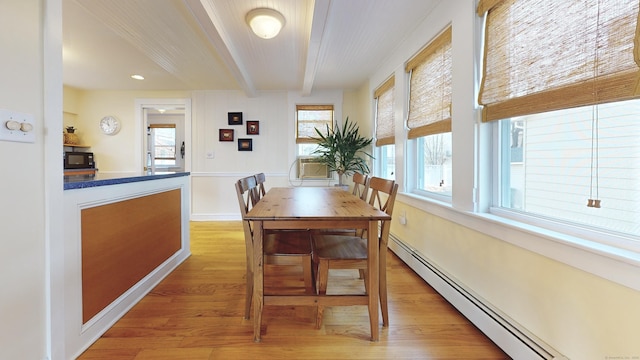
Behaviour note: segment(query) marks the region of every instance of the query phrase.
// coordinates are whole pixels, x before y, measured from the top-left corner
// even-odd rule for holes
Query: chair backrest
[[[253,248],[253,231],[251,222],[246,219],[246,215],[256,202],[255,199],[255,194],[257,187],[255,176],[250,176],[238,180],[235,185],[236,191],[241,213],[247,254],[248,259],[251,255],[251,252]]]
[[[265,187],[266,177],[264,173],[259,173],[254,175],[257,184],[257,188],[255,190],[255,196],[256,202],[260,200],[266,193]]]
[[[365,201],[367,201],[367,199],[369,188],[369,177],[366,175],[356,172],[355,172],[352,179],[354,184],[353,191],[352,193],[360,198]]]
[[[389,180],[377,177],[371,177],[369,181],[369,187],[371,191],[371,195],[369,201],[371,205],[383,211],[390,216],[392,216],[396,195],[398,190],[398,185],[393,180]],[[391,221],[382,221],[380,236],[380,245],[381,249],[387,246],[389,233],[391,224]],[[385,195],[387,196],[381,196],[381,194]]]

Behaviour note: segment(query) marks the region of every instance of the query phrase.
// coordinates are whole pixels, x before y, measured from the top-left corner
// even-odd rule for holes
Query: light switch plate
[[[35,143],[35,131],[34,118],[32,114],[26,114],[8,110],[0,109],[0,140],[7,141]],[[21,124],[21,129],[11,130],[7,127],[7,122],[11,121],[15,121]]]

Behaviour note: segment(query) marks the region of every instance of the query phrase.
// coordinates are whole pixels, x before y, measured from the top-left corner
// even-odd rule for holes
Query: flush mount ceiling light
[[[270,39],[278,35],[278,34],[285,23],[285,18],[278,11],[268,8],[257,8],[248,12],[246,16],[246,21],[256,35],[265,39]]]
[[[144,77],[142,75],[134,74],[135,75],[131,75],[131,78],[138,80],[144,80]]]

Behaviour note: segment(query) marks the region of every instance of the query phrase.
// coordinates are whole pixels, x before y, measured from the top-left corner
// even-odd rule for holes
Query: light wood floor
[[[251,320],[243,320],[245,259],[241,222],[192,222],[191,227],[191,257],[164,280],[87,350],[79,359],[139,360],[186,359],[190,360],[209,359],[489,359],[510,359],[503,352],[394,255],[388,256],[388,279],[390,324],[389,328],[380,327],[380,342],[371,342],[367,310],[365,306],[339,307],[325,308],[323,327],[317,331],[314,327],[314,310],[306,308],[266,307],[264,311],[261,343],[253,343]],[[343,270],[330,275],[328,292],[335,291],[337,286],[363,292],[356,271]]]

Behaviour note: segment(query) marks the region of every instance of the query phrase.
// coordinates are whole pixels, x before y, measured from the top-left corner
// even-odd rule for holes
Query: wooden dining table
[[[289,188],[271,188],[261,200],[247,213],[246,218],[254,223],[253,259],[254,268],[253,311],[254,341],[261,342],[262,309],[264,305],[317,306],[368,305],[371,330],[371,341],[379,341],[378,323],[379,319],[378,307],[379,295],[379,254],[378,221],[391,220],[389,215],[339,187],[291,187]],[[264,231],[272,229],[278,230],[291,229],[366,229],[368,236],[368,259],[367,294],[361,295],[264,295],[263,241]]]

